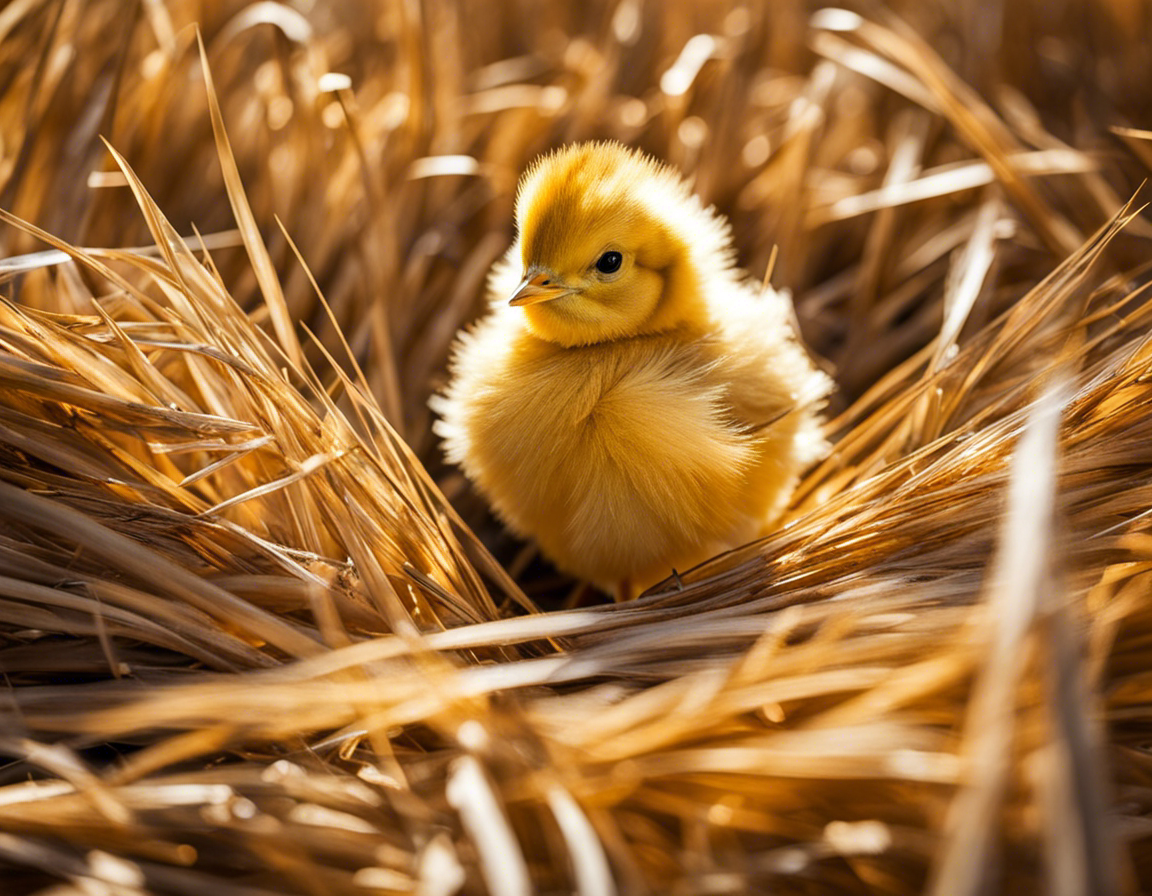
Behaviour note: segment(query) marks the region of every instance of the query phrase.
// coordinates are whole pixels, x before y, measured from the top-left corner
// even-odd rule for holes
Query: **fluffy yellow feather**
[[[625,598],[673,573],[764,533],[785,506],[801,470],[823,452],[820,410],[831,385],[793,335],[788,296],[761,288],[736,268],[727,222],[703,206],[674,170],[615,143],[587,143],[567,147],[538,160],[522,177],[516,200],[517,240],[491,274],[491,312],[457,340],[451,363],[451,384],[434,402],[447,457],[463,469],[511,530],[534,540],[556,566]]]

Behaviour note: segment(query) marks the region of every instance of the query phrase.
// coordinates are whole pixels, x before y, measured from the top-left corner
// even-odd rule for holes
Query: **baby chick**
[[[735,267],[728,223],[701,204],[674,170],[617,143],[571,145],[538,160],[520,181],[516,203],[517,240],[490,276],[491,312],[457,339],[451,362],[451,382],[434,403],[447,457],[463,469],[510,529],[534,541],[558,567],[627,599],[658,580],[762,534],[784,508],[801,470],[823,453],[820,410],[831,385],[794,337],[788,296],[761,288]]]

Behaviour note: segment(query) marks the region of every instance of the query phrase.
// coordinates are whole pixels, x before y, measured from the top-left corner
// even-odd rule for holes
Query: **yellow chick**
[[[820,410],[831,385],[795,338],[788,295],[763,289],[735,267],[728,223],[694,197],[675,170],[613,142],[568,146],[536,161],[519,182],[516,204],[517,240],[490,275],[491,312],[457,339],[450,367],[451,383],[433,402],[447,458],[460,466],[511,530],[534,540],[556,566],[625,600],[657,581],[762,534],[785,507],[800,472],[823,453]]]

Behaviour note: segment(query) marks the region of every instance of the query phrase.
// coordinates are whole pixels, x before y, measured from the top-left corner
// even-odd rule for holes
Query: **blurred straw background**
[[[433,0],[10,0],[0,10],[0,665],[0,891],[15,894],[528,894],[1099,894],[1152,892],[1152,311],[1152,230],[1138,190],[1152,168],[1152,4],[1142,0],[863,2],[843,10],[806,2]],[[509,242],[514,181],[533,155],[566,141],[611,136],[672,161],[732,220],[743,266],[794,293],[801,332],[838,381],[830,458],[807,476],[778,535],[715,559],[629,605],[603,606],[508,537],[437,454],[428,407],[454,333],[482,310],[485,272]]]

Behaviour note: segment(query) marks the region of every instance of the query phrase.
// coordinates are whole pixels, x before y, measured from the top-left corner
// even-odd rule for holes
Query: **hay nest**
[[[1137,0],[909,3],[834,11],[799,2],[426,3],[12,0],[0,10],[0,280],[0,754],[0,870],[6,894],[660,893],[1113,893],[1152,890],[1152,370],[1149,220],[1131,200],[1152,165],[1151,4]],[[784,528],[619,606],[596,605],[497,526],[436,451],[427,406],[455,331],[480,311],[485,271],[508,243],[515,178],[539,150],[588,137],[614,137],[676,163],[733,222],[744,266],[795,292],[800,329],[839,382],[831,458],[805,477]]]

